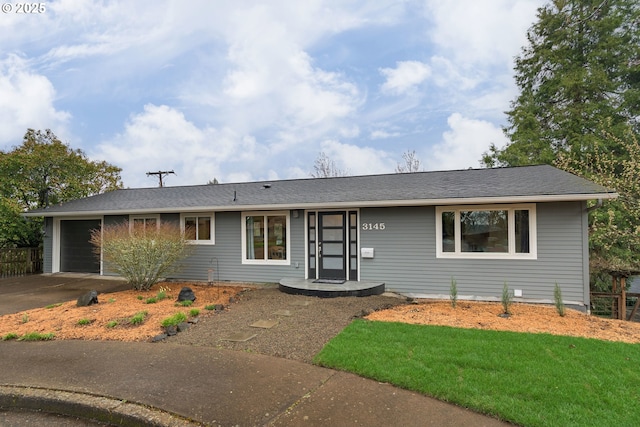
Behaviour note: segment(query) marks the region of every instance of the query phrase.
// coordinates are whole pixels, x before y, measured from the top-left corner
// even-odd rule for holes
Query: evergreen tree
[[[630,127],[636,134],[640,129],[640,3],[636,0],[554,0],[538,10],[537,21],[527,32],[528,43],[515,63],[515,77],[520,93],[507,113],[509,125],[503,129],[511,141],[502,151],[493,145],[483,159],[486,166],[509,166],[544,163],[551,164],[563,153],[579,158],[584,154],[592,151],[600,131],[605,128],[618,138],[607,140],[612,144],[622,138],[624,130]],[[606,149],[615,151],[625,151],[613,145]]]

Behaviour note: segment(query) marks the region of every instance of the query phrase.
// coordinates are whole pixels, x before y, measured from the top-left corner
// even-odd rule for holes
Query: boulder
[[[192,289],[188,287],[183,287],[180,292],[177,300],[178,302],[185,301],[195,301],[196,299],[195,293],[194,293]]]
[[[91,290],[91,291],[79,297],[77,301],[77,305],[78,307],[85,306],[89,306],[93,304],[98,304],[98,295],[97,291],[93,290]]]

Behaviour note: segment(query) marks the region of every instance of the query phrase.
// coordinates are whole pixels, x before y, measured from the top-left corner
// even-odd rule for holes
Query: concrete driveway
[[[50,275],[32,275],[0,279],[0,315],[11,314],[30,309],[43,307],[52,304],[74,300],[90,290],[96,290],[100,294],[130,289],[129,285],[121,278],[117,278],[87,274],[62,273]]]

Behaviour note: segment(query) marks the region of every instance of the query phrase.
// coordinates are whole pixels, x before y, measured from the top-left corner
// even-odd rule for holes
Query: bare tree
[[[342,170],[337,167],[334,161],[330,159],[324,152],[321,152],[317,159],[315,160],[314,165],[314,171],[309,174],[315,178],[337,177],[346,176],[349,174],[348,171]]]
[[[423,170],[421,163],[416,154],[415,150],[411,151],[407,151],[402,154],[402,157],[405,163],[398,163],[396,169],[396,173],[408,173],[424,171]]]

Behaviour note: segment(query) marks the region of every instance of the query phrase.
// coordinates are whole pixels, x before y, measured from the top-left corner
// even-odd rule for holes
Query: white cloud
[[[227,128],[219,130],[208,127],[201,129],[185,118],[184,114],[168,106],[147,104],[142,113],[132,116],[126,125],[123,133],[111,140],[102,142],[91,157],[101,158],[123,169],[122,176],[125,186],[133,187],[146,186],[153,186],[157,183],[146,177],[146,172],[161,170],[174,170],[177,176],[170,176],[167,181],[167,185],[192,184],[204,184],[215,177],[221,182],[227,182],[231,179],[246,178],[252,174],[234,175],[227,166],[239,163],[248,164],[260,164],[261,159],[266,158],[266,153],[261,152],[253,137],[239,135]]]
[[[444,132],[441,142],[432,147],[431,156],[424,162],[429,170],[465,169],[470,167],[475,168],[480,167],[480,161],[483,153],[487,151],[492,143],[499,148],[503,148],[508,140],[499,127],[487,121],[470,119],[465,117],[458,113],[454,113],[446,120],[451,130]]]
[[[52,129],[58,137],[64,140],[68,135],[66,126],[71,116],[68,112],[57,110],[54,105],[56,96],[56,91],[49,79],[30,70],[26,60],[16,55],[10,55],[5,59],[0,61],[0,114],[0,147],[5,146],[19,145],[27,129]]]
[[[378,71],[387,78],[380,90],[384,93],[389,93],[398,95],[410,92],[426,80],[431,74],[431,68],[425,63],[417,61],[401,61],[396,64],[396,68],[383,68]]]
[[[482,0],[449,0],[445,2],[438,0],[428,0],[426,4],[426,17],[434,23],[428,28],[431,39],[439,48],[440,54],[448,56],[457,64],[469,67],[480,64],[484,67],[494,64],[507,65],[511,63],[513,57],[526,42],[526,31],[532,24],[536,9],[542,5],[542,0]]]
[[[346,144],[331,140],[326,140],[321,145],[321,151],[325,153],[329,159],[335,163],[337,168],[351,175],[364,175],[380,173],[391,173],[396,165],[387,152],[369,147],[362,147],[350,144]]]

